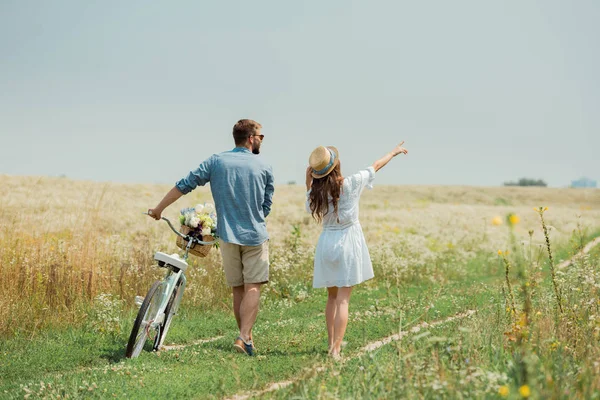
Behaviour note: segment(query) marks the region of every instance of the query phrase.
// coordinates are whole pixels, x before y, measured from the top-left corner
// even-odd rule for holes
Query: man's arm
[[[148,212],[150,216],[157,220],[161,220],[161,215],[165,208],[167,207],[180,198],[183,194],[175,185],[164,197],[154,209],[149,209]]]
[[[148,212],[150,216],[157,220],[161,220],[161,215],[165,208],[167,207],[184,195],[190,192],[198,186],[202,186],[210,181],[211,170],[215,159],[215,155],[213,155],[199,165],[199,167],[192,171],[184,178],[178,181],[175,185],[165,196],[154,209],[149,209]]]
[[[264,200],[262,205],[263,209],[263,213],[266,218],[270,214],[272,202],[272,199],[274,191],[274,179],[271,167],[267,172],[267,183],[266,181]]]

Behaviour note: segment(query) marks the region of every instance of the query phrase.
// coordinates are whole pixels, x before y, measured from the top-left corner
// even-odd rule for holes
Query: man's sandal
[[[251,341],[248,343],[244,342],[242,338],[239,335],[234,342],[233,346],[235,350],[241,353],[247,354],[249,356],[254,356],[254,349]]]

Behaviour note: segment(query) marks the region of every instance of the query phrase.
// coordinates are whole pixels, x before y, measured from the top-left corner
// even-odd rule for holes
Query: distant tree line
[[[545,187],[548,185],[547,184],[544,180],[540,179],[521,178],[516,182],[512,181],[506,182],[505,181],[504,186],[536,186]]]

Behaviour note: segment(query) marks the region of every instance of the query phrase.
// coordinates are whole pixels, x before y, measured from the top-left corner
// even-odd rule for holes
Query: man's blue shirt
[[[269,239],[264,218],[271,212],[272,198],[274,191],[274,180],[271,166],[246,148],[242,147],[237,147],[232,150],[213,155],[200,164],[198,168],[190,172],[187,176],[176,183],[176,187],[185,195],[198,186],[202,186],[209,182],[217,214],[217,232],[222,241],[247,246],[256,246]]]

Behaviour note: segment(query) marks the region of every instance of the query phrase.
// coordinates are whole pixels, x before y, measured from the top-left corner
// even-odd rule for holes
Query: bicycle
[[[175,229],[167,218],[162,217],[174,232],[188,242],[183,258],[179,258],[178,254],[169,255],[158,251],[154,257],[159,267],[167,269],[167,274],[162,281],[155,281],[151,286],[141,304],[129,338],[126,350],[126,358],[133,358],[138,357],[145,345],[147,339],[154,331],[153,351],[157,351],[162,345],[168,332],[173,317],[177,312],[186,284],[185,272],[188,267],[187,261],[190,248],[195,244],[204,245],[213,245],[217,241],[206,242],[189,235],[183,235]]]

